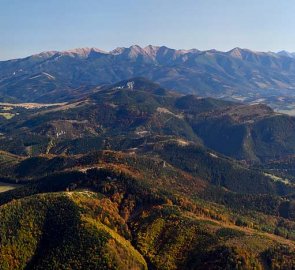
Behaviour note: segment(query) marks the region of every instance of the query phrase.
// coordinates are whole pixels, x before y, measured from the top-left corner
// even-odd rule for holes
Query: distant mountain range
[[[56,51],[45,52],[24,58],[0,62],[0,100],[14,102],[46,102],[67,101],[84,96],[85,94],[93,92],[96,87],[139,76],[148,78],[159,83],[165,87],[183,93],[192,93],[202,96],[208,96],[255,103],[264,102],[276,109],[294,113],[295,103],[295,54],[284,51],[278,53],[268,52],[256,52],[246,49],[235,48],[227,52],[223,52],[215,50],[201,51],[196,49],[188,50],[177,50],[168,48],[164,46],[148,46],[144,48],[135,45],[128,48],[118,48],[109,52],[94,48],[84,48],[60,52]]]
[[[290,52],[283,50],[284,51],[280,51],[276,54],[283,56],[294,58],[295,57],[295,53],[294,52]]]

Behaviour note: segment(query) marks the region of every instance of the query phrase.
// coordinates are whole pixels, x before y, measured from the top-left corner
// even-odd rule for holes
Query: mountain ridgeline
[[[54,51],[45,52],[30,56],[26,58],[0,62],[0,100],[12,102],[36,102],[49,103],[59,101],[64,101],[83,96],[93,90],[93,86],[111,84],[121,80],[142,76],[159,83],[165,87],[185,93],[251,102],[263,101],[274,108],[292,113],[294,109],[295,97],[294,91],[295,87],[295,60],[294,55],[286,52],[275,53],[269,52],[256,52],[245,49],[236,48],[227,52],[212,50],[207,51],[191,50],[176,50],[161,46],[148,46],[144,48],[135,45],[128,48],[120,48],[107,52],[94,48],[87,48],[71,50],[62,52]]]

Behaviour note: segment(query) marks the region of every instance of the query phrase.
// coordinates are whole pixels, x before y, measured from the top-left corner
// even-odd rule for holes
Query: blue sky
[[[247,48],[260,51],[277,51],[282,50],[295,51],[295,0],[289,0],[151,0],[0,0],[0,60],[26,56],[35,53],[48,50],[63,50],[80,47],[96,47],[106,50],[111,50],[117,47],[135,44],[145,46],[150,44],[157,45],[165,45],[169,47],[186,49],[190,48],[228,50],[235,47]]]

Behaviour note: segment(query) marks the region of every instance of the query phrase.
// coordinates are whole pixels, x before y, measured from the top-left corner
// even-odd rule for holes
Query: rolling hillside
[[[295,149],[295,139],[293,135],[295,131],[295,118],[287,115],[275,113],[271,108],[261,104],[250,105],[188,95],[181,95],[163,88],[159,85],[142,78],[136,78],[129,80],[123,81],[111,86],[103,87],[95,93],[73,102],[53,106],[28,109],[14,107],[9,110],[3,105],[2,110],[15,116],[10,119],[2,118],[0,145],[1,150],[23,155],[47,154],[45,153],[59,154],[63,153],[70,154],[86,153],[94,149],[99,150],[105,149],[124,150],[142,147],[157,140],[165,140],[166,136],[205,146],[223,154],[241,160],[253,162],[262,162],[273,159],[283,158],[293,153]]]
[[[275,112],[269,107],[262,104],[251,105],[211,98],[203,98],[193,95],[184,95],[167,89],[144,78],[133,78],[110,85],[92,88],[72,101],[59,103],[0,103],[0,184],[11,189],[0,193],[0,269],[197,269],[293,269],[295,262],[295,185],[293,169],[295,118]]]
[[[291,269],[294,262],[295,221],[291,218],[284,218],[269,214],[265,209],[231,208],[202,199],[204,190],[210,189],[206,181],[178,169],[167,163],[164,167],[162,160],[114,152],[105,152],[79,157],[72,169],[57,173],[36,180],[30,180],[26,185],[15,190],[0,194],[0,212],[1,220],[0,229],[6,237],[1,239],[1,269],[39,269],[43,269],[53,265],[57,267],[68,267],[78,269],[95,269],[99,268],[116,269],[197,269],[204,267],[212,269],[248,269],[252,267],[264,269],[274,269],[278,265],[284,269]],[[45,163],[52,166],[52,160],[44,157]]]

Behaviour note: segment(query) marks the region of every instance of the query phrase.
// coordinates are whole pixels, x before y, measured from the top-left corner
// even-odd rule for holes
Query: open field
[[[38,103],[1,103],[0,101],[0,106],[5,106],[13,108],[16,107],[21,107],[27,109],[35,109],[47,107],[61,106],[66,104],[66,102],[62,103],[52,103],[48,104]]]
[[[0,182],[0,193],[10,190],[14,189],[21,186],[22,185],[16,184],[12,184],[8,183]]]
[[[289,109],[283,110],[278,110],[278,112],[286,114],[293,116],[295,116],[295,108],[293,109],[287,110]]]
[[[7,119],[9,120],[10,119],[14,117],[16,115],[11,113],[6,112],[4,113],[0,113],[0,116],[2,116]]]

